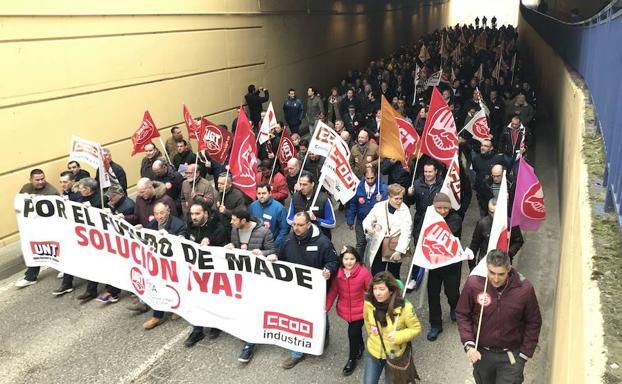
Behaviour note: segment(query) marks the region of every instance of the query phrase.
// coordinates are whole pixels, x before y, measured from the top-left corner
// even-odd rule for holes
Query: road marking
[[[119,381],[120,384],[128,384],[139,378],[141,374],[142,374],[148,370],[171,348],[176,344],[177,344],[188,335],[188,331],[190,330],[190,326],[169,341],[155,353],[151,356],[139,366],[133,370]]]

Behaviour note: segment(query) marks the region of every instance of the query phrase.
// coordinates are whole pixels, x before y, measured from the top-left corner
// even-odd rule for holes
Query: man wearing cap
[[[532,284],[523,276],[512,268],[508,254],[502,250],[492,250],[486,255],[487,264],[488,284],[484,292],[485,276],[471,275],[465,283],[456,311],[459,334],[469,361],[473,366],[473,375],[477,384],[496,383],[522,383],[524,379],[523,374],[525,364],[533,355],[537,345],[542,322],[538,301]],[[478,323],[482,309],[481,325],[477,349],[475,347],[478,334]]]
[[[452,264],[438,268],[429,270],[427,289],[429,308],[429,318],[431,327],[427,335],[428,341],[435,341],[440,333],[443,331],[442,322],[442,313],[440,299],[441,286],[444,286],[444,291],[447,296],[450,309],[450,317],[451,321],[456,322],[456,317],[455,310],[460,296],[459,292],[462,262]],[[433,204],[436,212],[442,216],[447,224],[453,235],[460,238],[462,229],[462,218],[456,211],[451,208],[451,203],[449,197],[444,193],[440,192],[434,197]]]

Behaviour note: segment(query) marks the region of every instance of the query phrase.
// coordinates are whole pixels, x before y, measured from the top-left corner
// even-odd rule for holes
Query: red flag
[[[458,149],[458,140],[455,122],[451,110],[436,87],[434,87],[431,100],[428,117],[425,124],[422,136],[421,147],[421,152],[440,161],[449,167],[455,153]]]
[[[256,198],[256,174],[257,158],[258,152],[254,134],[252,132],[250,123],[242,107],[240,107],[235,135],[234,135],[229,164],[233,182],[234,185],[253,200]]]
[[[231,144],[232,137],[232,133],[202,117],[198,135],[198,137],[202,138],[198,143],[198,151],[205,151],[210,158],[222,164],[224,163],[227,156],[228,150]]]
[[[188,131],[188,135],[190,139],[197,139],[200,126],[192,117],[186,105],[184,103],[183,108],[183,117]]]
[[[284,129],[282,133],[277,152],[277,156],[282,166],[285,167],[288,161],[292,158],[296,157],[297,155],[294,144],[289,135],[287,129]]]
[[[401,117],[396,116],[395,119],[399,128],[400,133],[400,137],[403,149],[405,154],[405,158],[408,159],[416,152],[416,148],[420,138],[413,125],[407,120]]]
[[[145,111],[143,119],[141,125],[135,133],[131,137],[133,148],[131,156],[133,156],[137,153],[144,151],[144,145],[151,143],[152,138],[160,137],[159,131],[157,129],[148,111]]]
[[[515,193],[512,210],[511,219],[512,226],[518,226],[524,230],[538,230],[542,222],[545,220],[546,216],[542,186],[533,169],[522,156],[519,160],[519,165]]]

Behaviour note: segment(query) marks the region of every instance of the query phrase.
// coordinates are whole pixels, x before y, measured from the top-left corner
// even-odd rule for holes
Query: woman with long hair
[[[407,346],[420,332],[421,327],[413,308],[412,304],[402,299],[402,291],[397,281],[391,273],[382,271],[374,276],[369,286],[364,305],[364,324],[368,334],[367,345],[364,363],[364,384],[377,384],[381,374],[386,365],[387,354],[390,358],[402,356],[406,352]],[[385,383],[390,383],[388,373],[385,369]]]

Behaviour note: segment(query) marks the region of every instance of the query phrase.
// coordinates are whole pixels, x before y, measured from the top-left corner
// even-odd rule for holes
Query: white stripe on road
[[[120,384],[129,384],[139,378],[143,373],[147,371],[170,349],[176,344],[178,343],[187,336],[190,329],[190,327],[184,329],[184,331],[180,333],[169,341],[155,353],[152,355],[140,365],[119,381]]]

